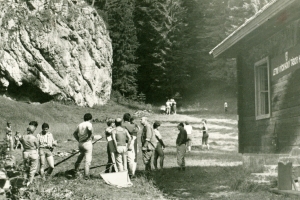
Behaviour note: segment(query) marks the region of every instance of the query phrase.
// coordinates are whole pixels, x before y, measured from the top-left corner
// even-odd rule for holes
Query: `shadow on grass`
[[[250,172],[244,170],[242,166],[226,167],[213,166],[207,167],[199,167],[193,166],[191,167],[187,166],[185,171],[179,171],[177,167],[170,168],[166,168],[162,170],[158,170],[148,173],[141,171],[137,171],[137,177],[145,176],[149,181],[152,181],[157,188],[164,193],[167,198],[184,199],[186,198],[191,199],[211,199],[213,194],[220,193],[220,199],[226,198],[226,196],[222,196],[225,192],[240,191],[243,184],[243,192],[255,192],[250,188],[255,188],[256,191],[261,190],[268,190],[264,187],[255,187],[246,185],[246,180],[250,173]]]

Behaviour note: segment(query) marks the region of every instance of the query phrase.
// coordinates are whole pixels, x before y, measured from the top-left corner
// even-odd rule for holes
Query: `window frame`
[[[264,119],[272,117],[271,116],[271,95],[270,75],[270,68],[269,57],[265,57],[254,64],[254,68],[255,86],[255,114],[256,120]],[[258,113],[259,108],[261,104],[259,103],[260,101],[260,92],[259,88],[258,71],[257,69],[264,64],[267,64],[267,68],[268,86],[268,105],[269,113],[267,114],[262,114]]]

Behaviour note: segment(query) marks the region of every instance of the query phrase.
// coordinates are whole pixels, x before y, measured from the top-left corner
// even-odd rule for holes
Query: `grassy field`
[[[269,192],[267,187],[252,184],[245,181],[251,172],[242,168],[242,155],[237,153],[237,127],[236,114],[224,114],[221,106],[219,114],[215,111],[211,113],[196,112],[189,108],[184,108],[176,115],[164,115],[153,113],[148,117],[151,122],[158,120],[162,122],[160,130],[166,144],[165,155],[165,169],[161,171],[153,171],[149,174],[145,174],[140,151],[138,155],[138,165],[137,178],[132,181],[134,186],[127,188],[118,188],[105,184],[99,174],[104,171],[104,167],[91,169],[91,180],[75,179],[67,179],[64,172],[73,168],[76,156],[56,167],[51,178],[45,184],[37,177],[34,185],[26,194],[32,199],[237,199],[294,199],[287,196],[279,196]],[[50,125],[50,130],[58,141],[58,146],[54,152],[68,152],[77,148],[77,143],[72,139],[72,134],[78,123],[82,121],[83,115],[88,112],[93,114],[94,119],[103,120],[107,117],[121,117],[125,112],[134,113],[135,109],[120,105],[112,101],[103,107],[91,108],[82,108],[70,105],[63,105],[53,102],[38,105],[16,102],[0,97],[0,120],[4,131],[7,119],[12,122],[13,130],[23,133],[31,120],[37,120],[40,124],[36,133],[41,132],[41,124],[47,121]],[[176,127],[178,123],[187,120],[193,125],[193,146],[192,151],[186,155],[186,162],[187,168],[184,173],[177,170],[175,141],[178,131]],[[92,166],[100,165],[107,163],[106,144],[104,140],[94,145]],[[209,141],[211,147],[209,151],[201,149],[201,141],[202,135],[200,122],[202,118],[207,119],[210,136]],[[93,123],[96,134],[104,135],[105,123],[97,122]],[[14,153],[20,162],[21,151],[17,149]],[[64,157],[55,157],[56,162],[61,161]]]

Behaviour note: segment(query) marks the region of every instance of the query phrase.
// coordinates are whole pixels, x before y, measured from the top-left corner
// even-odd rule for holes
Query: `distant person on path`
[[[46,176],[50,176],[54,168],[54,160],[52,152],[55,145],[55,141],[54,140],[53,135],[50,131],[49,133],[49,124],[45,123],[43,123],[42,126],[42,131],[38,134],[37,135],[37,139],[39,143],[39,147],[40,165],[40,174],[43,180],[46,180]],[[48,165],[49,166],[46,174],[45,175],[44,169],[46,161],[47,161]]]
[[[153,160],[154,167],[157,171],[157,161],[159,157],[160,159],[160,167],[161,171],[163,169],[164,159],[164,151],[165,145],[162,139],[162,137],[158,129],[161,124],[161,123],[157,121],[153,124],[153,128],[157,142],[157,143],[156,147],[154,151],[154,162]]]
[[[107,126],[108,126],[105,131],[105,135],[107,142],[107,148],[108,164],[107,162],[105,173],[109,173],[111,167],[111,172],[118,172],[118,170],[116,166],[116,151],[117,151],[113,140],[112,137],[112,131],[114,130],[115,126],[115,120],[111,118],[107,120]],[[113,163],[115,164],[112,164]]]
[[[21,136],[19,131],[16,131],[16,133],[14,137],[14,149],[20,148],[21,149],[22,149],[22,145],[20,141]]]
[[[176,101],[173,99],[170,100],[171,108],[171,114],[176,114]]]
[[[227,113],[228,109],[228,104],[225,100],[224,107],[224,112]]]
[[[131,178],[135,178],[135,172],[137,165],[136,155],[137,153],[137,137],[138,129],[136,126],[136,124],[130,122],[131,118],[131,116],[129,113],[125,113],[123,116],[123,120],[122,127],[124,127],[129,133],[131,137],[131,144],[129,148],[130,150],[127,151],[127,156],[128,167],[129,177]]]
[[[33,135],[33,134],[39,124],[35,121],[31,121],[28,128],[27,129],[27,135],[23,135],[20,139],[20,141],[22,144],[24,149],[23,152],[24,169],[25,173],[25,178],[27,182],[28,183],[24,182],[28,186],[33,182],[34,176],[37,170],[38,164],[38,150],[39,146],[37,138]]]
[[[85,165],[84,172],[85,178],[86,180],[90,178],[89,173],[90,167],[92,160],[92,156],[93,146],[92,142],[93,136],[93,127],[91,122],[92,120],[92,116],[89,112],[84,115],[84,122],[80,123],[77,127],[73,134],[74,138],[78,141],[79,145],[79,149],[80,153],[75,164],[75,170],[76,174],[78,174],[80,165],[84,157],[85,157]]]
[[[182,123],[180,123],[177,127],[179,131],[179,133],[176,140],[177,154],[177,162],[179,166],[179,171],[185,171],[185,158],[186,150],[187,134],[186,130],[184,128],[184,124]]]
[[[166,114],[169,115],[170,115],[171,111],[171,102],[169,98],[166,103]]]
[[[143,126],[143,130],[141,136],[142,150],[143,158],[143,162],[145,166],[145,170],[149,172],[151,171],[151,159],[156,146],[156,141],[154,132],[152,127],[149,123],[146,116],[141,118],[141,123]]]
[[[191,150],[192,142],[192,127],[187,120],[186,122],[185,120],[184,129],[186,130],[187,134],[187,140],[188,152],[192,151]]]
[[[128,170],[127,169],[127,154],[126,156],[127,151],[131,151],[133,149],[130,149],[131,145],[131,137],[129,133],[126,129],[121,126],[122,124],[122,120],[121,118],[117,118],[115,121],[116,128],[112,131],[112,137],[117,150],[116,157],[116,164],[119,172]],[[128,141],[128,142],[126,145],[126,141]]]
[[[202,142],[202,148],[203,150],[205,145],[209,151],[208,137],[209,138],[208,130],[207,125],[207,121],[204,119],[202,119],[202,123],[203,125],[202,129],[203,133]]]

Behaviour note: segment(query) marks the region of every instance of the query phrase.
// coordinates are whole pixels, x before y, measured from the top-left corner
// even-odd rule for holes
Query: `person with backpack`
[[[141,123],[143,126],[143,130],[141,135],[142,151],[143,157],[143,161],[145,166],[145,170],[149,172],[150,170],[151,172],[151,159],[156,146],[156,142],[155,135],[153,129],[149,123],[146,116],[141,118]]]
[[[160,159],[160,167],[161,171],[163,169],[164,159],[164,153],[165,145],[162,139],[162,137],[158,129],[161,124],[159,121],[155,121],[153,125],[153,129],[155,134],[155,137],[157,141],[157,143],[156,147],[154,151],[154,157],[153,164],[155,169],[157,170],[157,161],[159,157]]]
[[[137,164],[136,156],[137,148],[137,134],[138,130],[135,124],[130,123],[131,116],[129,113],[125,113],[123,116],[123,120],[122,127],[126,129],[129,133],[131,137],[131,146],[128,148],[131,149],[127,151],[127,155],[128,169],[130,179],[135,178],[135,172]]]
[[[115,125],[116,127],[112,132],[112,136],[115,146],[117,150],[116,157],[116,164],[119,172],[128,170],[127,169],[127,154],[126,156],[127,151],[131,151],[131,137],[129,133],[126,129],[121,126],[122,124],[122,120],[121,118],[117,118],[115,121]],[[127,143],[126,145],[126,141],[128,141]]]

